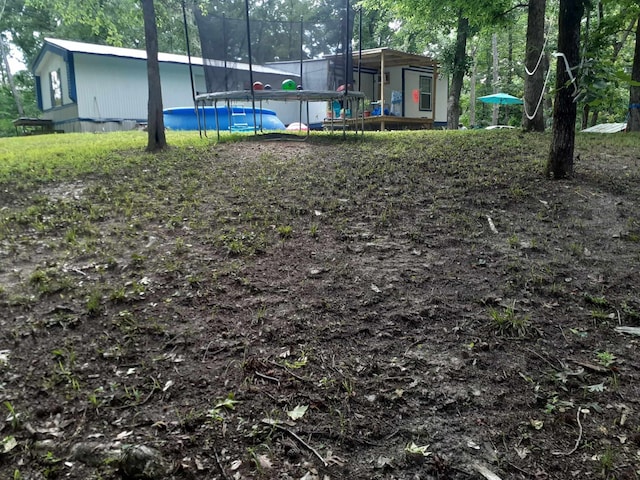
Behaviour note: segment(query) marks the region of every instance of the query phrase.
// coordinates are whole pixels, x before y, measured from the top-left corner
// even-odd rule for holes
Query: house
[[[47,38],[32,67],[35,78],[38,107],[43,111],[42,118],[53,122],[55,130],[70,132],[83,132],[128,130],[147,122],[148,86],[146,63],[146,51]],[[193,99],[188,56],[159,53],[160,72],[164,108],[193,106]],[[249,64],[208,60],[205,65],[220,71],[220,77],[230,90],[247,88],[249,81]],[[253,66],[254,75],[259,75],[262,81],[278,85],[288,77],[298,81],[299,77],[288,72],[265,66]],[[195,91],[205,91],[204,63],[201,58],[191,57]]]
[[[145,51],[47,38],[32,67],[36,82],[38,104],[44,120],[51,120],[55,131],[78,132],[128,130],[147,122],[148,86]],[[437,63],[425,56],[409,54],[385,48],[353,53],[353,89],[362,91],[378,107],[378,115],[365,119],[370,128],[429,128],[446,124],[447,81],[438,72]],[[164,108],[193,106],[193,93],[207,92],[204,68],[213,69],[217,84],[213,87],[214,91],[248,90],[250,85],[249,64],[212,60],[165,53],[159,53],[160,72]],[[301,68],[300,62],[278,62],[252,66],[253,79],[277,88],[285,79],[292,79],[306,90],[334,90],[338,87],[335,74],[341,66],[341,57],[326,57],[304,61]],[[321,126],[327,115],[327,103],[311,101],[304,110],[297,103],[267,100],[264,107],[274,110],[285,125],[296,121]],[[352,113],[353,121],[363,113],[354,105]],[[193,73],[193,91],[191,82],[190,69]]]
[[[397,128],[425,128],[444,127],[447,123],[447,110],[448,82],[446,77],[439,75],[437,63],[429,57],[407,53],[387,48],[376,48],[353,53],[352,89],[362,91],[371,102],[373,115],[364,122],[374,129]],[[302,82],[305,89],[318,90],[335,89],[339,87],[335,79],[342,77],[344,58],[339,56],[329,56],[324,58],[303,61]],[[271,62],[267,65],[292,73],[300,72],[300,62]],[[352,123],[358,123],[357,117],[361,112],[352,112]]]
[[[399,117],[407,120],[405,125],[408,129],[413,121],[430,121],[431,128],[446,126],[447,120],[448,78],[439,74],[437,63],[429,57],[402,52],[387,48],[367,49],[358,54],[354,54],[354,70],[355,74],[354,87],[365,93],[366,96],[376,102],[382,116]],[[389,118],[388,123],[397,119]]]

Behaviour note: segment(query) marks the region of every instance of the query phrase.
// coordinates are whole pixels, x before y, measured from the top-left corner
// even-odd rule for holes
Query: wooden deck
[[[341,119],[343,118],[329,119],[325,119],[322,127],[326,130],[342,130],[344,126],[348,130],[360,130],[364,127],[364,130],[408,130],[433,129],[433,120],[428,118],[413,118],[385,115],[383,116],[376,116]]]

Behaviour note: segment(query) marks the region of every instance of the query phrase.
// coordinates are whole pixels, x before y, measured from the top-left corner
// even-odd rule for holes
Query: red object
[[[346,90],[346,86],[343,84],[344,85],[340,85],[337,89],[337,91],[341,92]],[[353,88],[352,84],[348,84],[349,91],[350,90],[354,89]]]
[[[412,98],[415,104],[419,103],[420,94],[418,89],[414,89],[412,92]]]
[[[264,84],[263,86],[262,82],[257,81],[253,83],[253,90],[263,90],[264,88]]]

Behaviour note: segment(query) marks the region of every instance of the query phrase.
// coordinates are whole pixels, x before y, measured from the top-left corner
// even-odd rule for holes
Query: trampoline
[[[327,81],[327,86],[337,90],[309,90],[300,85],[280,90],[273,89],[251,88],[260,82],[254,83],[252,54],[251,27],[249,1],[244,0],[245,37],[240,44],[246,42],[246,56],[249,67],[249,77],[242,90],[238,89],[238,79],[229,79],[226,72],[222,83],[219,79],[207,78],[207,71],[205,67],[205,76],[207,87],[218,91],[208,91],[200,94],[195,91],[193,75],[191,70],[191,79],[194,107],[190,109],[195,113],[199,131],[206,136],[208,128],[215,128],[219,139],[221,129],[226,129],[233,120],[228,114],[238,107],[252,113],[253,119],[242,123],[247,126],[253,126],[244,130],[253,131],[255,135],[267,129],[259,119],[263,101],[299,102],[299,117],[298,122],[302,123],[302,109],[306,107],[307,122],[309,118],[309,102],[338,102],[345,111],[364,111],[365,94],[363,92],[350,90],[353,79],[353,59],[351,45],[353,22],[349,0],[345,1],[336,32],[337,43],[332,57],[334,68],[332,82]],[[231,20],[222,15],[211,13],[204,19],[202,11],[194,12],[196,16],[196,23],[206,20],[210,28],[216,20],[220,22],[218,28],[199,29],[200,39],[206,66],[205,45],[209,44],[210,59],[223,57],[226,66],[230,48],[228,39],[231,34],[237,36],[240,24],[236,22],[235,28],[227,29],[228,22],[232,21],[239,22],[239,19]],[[305,56],[304,34],[306,30],[301,16],[298,56],[301,83],[303,78],[303,64]],[[189,42],[185,5],[183,1],[183,14],[188,55],[190,59]],[[231,46],[231,62],[240,60],[240,49]],[[221,35],[217,42],[202,37],[205,31]],[[342,124],[342,132],[346,135],[347,125],[347,117],[345,113]],[[232,102],[250,102],[250,106],[232,106]],[[364,133],[364,115],[359,129]],[[294,22],[282,22],[290,29]],[[259,49],[265,43],[261,38],[257,45]],[[334,124],[339,125],[341,121],[337,120],[331,123],[331,131]],[[308,137],[310,129],[302,130]],[[211,51],[211,45],[218,46]],[[349,119],[353,126],[354,119]],[[236,89],[228,89],[235,85]],[[359,127],[355,127],[357,135]],[[226,123],[223,115],[227,116]]]
[[[262,108],[262,101],[296,101],[307,108],[307,119],[309,115],[308,108],[309,102],[322,101],[330,102],[335,100],[344,104],[356,104],[364,109],[365,94],[358,91],[342,91],[268,90],[256,90],[250,91],[242,90],[240,91],[214,92],[197,95],[195,100],[200,112],[203,105],[213,104],[212,113],[204,110],[200,124],[206,136],[207,126],[210,122],[215,127],[219,138],[222,123],[217,115],[222,107],[218,107],[218,102],[243,101],[247,102],[251,101],[254,105],[258,102],[259,107],[253,107],[254,117],[252,124],[254,133],[264,130],[263,125],[257,117]],[[343,116],[343,131],[346,131],[346,116]],[[364,133],[364,116],[362,122],[360,131]],[[306,135],[311,134],[307,128]]]

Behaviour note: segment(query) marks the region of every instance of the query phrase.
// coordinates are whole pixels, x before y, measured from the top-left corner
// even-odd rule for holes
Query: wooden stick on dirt
[[[566,453],[558,451],[554,451],[550,452],[554,455],[556,455],[567,456],[573,454],[578,448],[579,444],[581,440],[583,430],[582,427],[580,420],[580,412],[581,408],[579,407],[578,406],[576,417],[579,429],[579,433],[574,448],[567,452]]]
[[[276,423],[264,422],[278,429],[287,433],[293,437],[316,456],[323,464],[327,468],[328,464],[324,458],[317,451],[294,432],[289,429]]]

